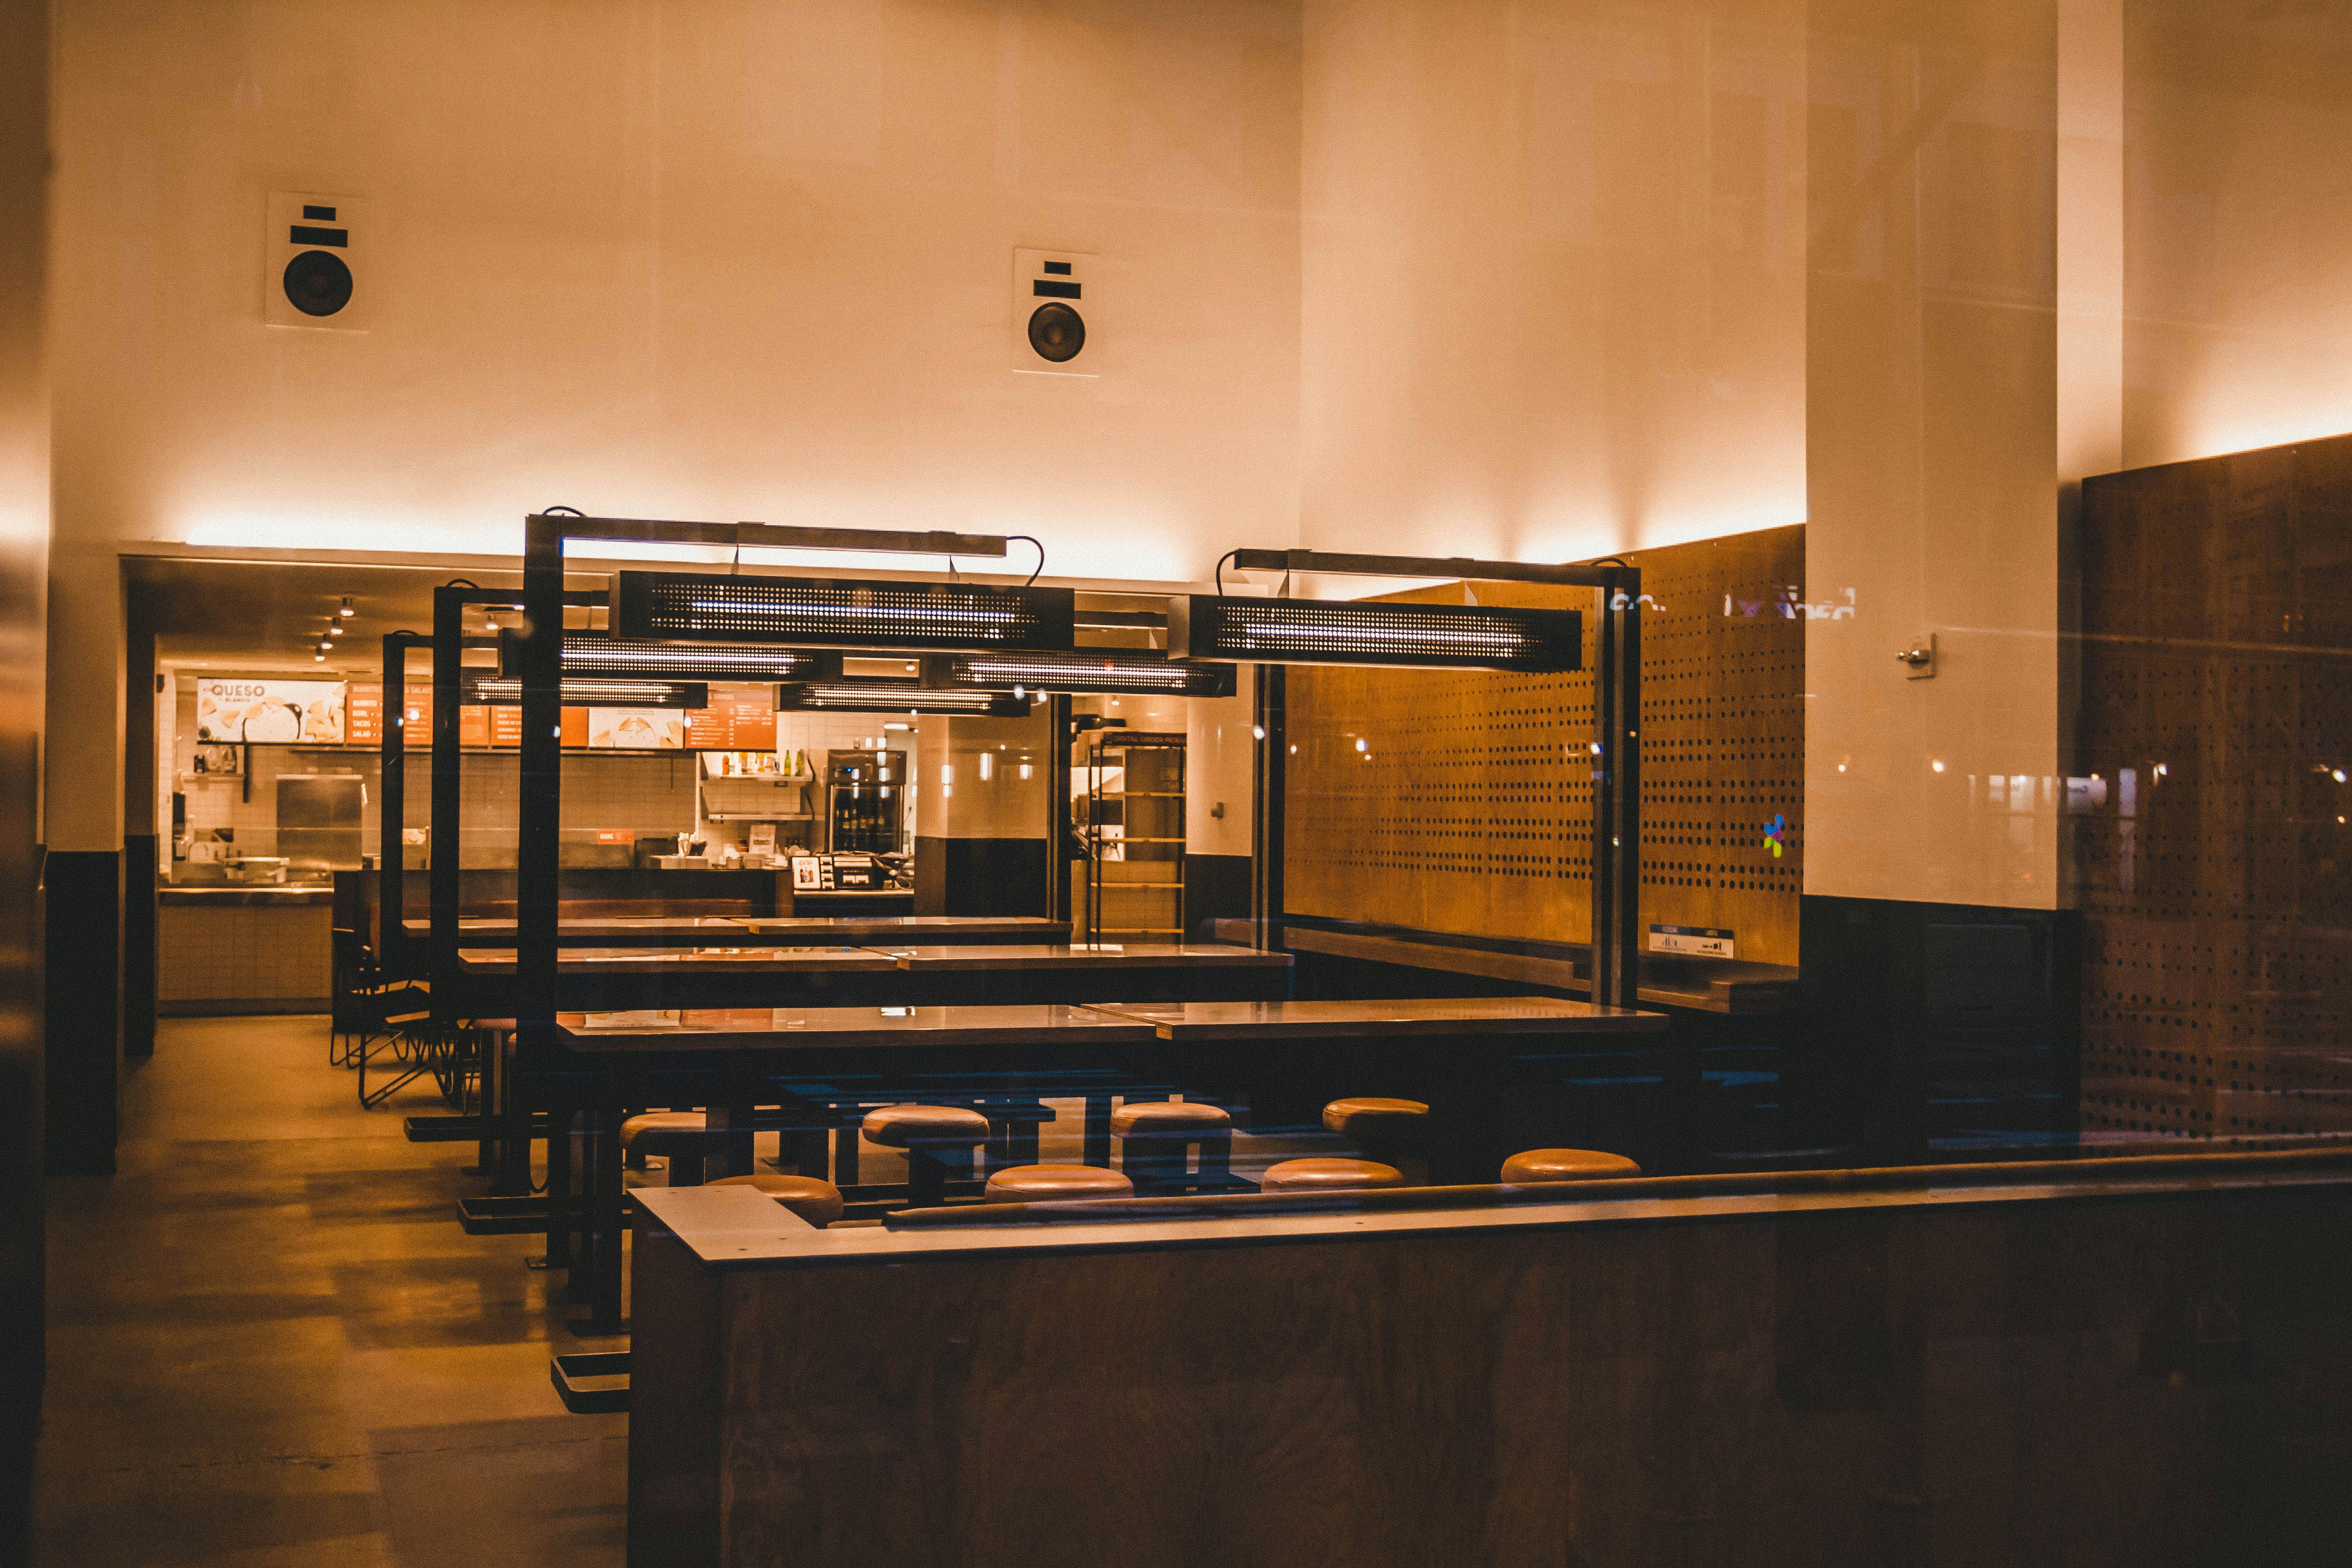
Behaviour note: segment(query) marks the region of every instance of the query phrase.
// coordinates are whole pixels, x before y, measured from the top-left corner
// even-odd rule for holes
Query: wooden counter
[[[1509,1208],[953,1230],[812,1229],[746,1189],[640,1189],[631,1364],[629,1562],[635,1567],[870,1562],[902,1568],[1076,1568],[1105,1559],[1161,1565],[1555,1568],[1563,1563],[1996,1562],[2041,1568],[2098,1561],[2190,1565],[2210,1542],[2291,1542],[2341,1518],[2347,1416],[2314,1390],[2343,1376],[2352,1339],[2352,1184],[2343,1169],[2117,1180],[2090,1163],[2077,1177],[1992,1187],[1578,1201]]]

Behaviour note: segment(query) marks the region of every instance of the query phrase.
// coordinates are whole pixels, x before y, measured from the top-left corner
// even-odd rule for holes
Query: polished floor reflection
[[[400,1107],[362,1112],[349,1075],[326,1066],[323,1018],[165,1019],[153,1059],[130,1078],[118,1176],[49,1182],[49,1370],[37,1496],[37,1562],[45,1564],[619,1564],[623,1556],[626,1417],[567,1415],[548,1383],[548,1359],[578,1309],[549,1300],[548,1276],[526,1268],[536,1237],[467,1237],[453,1220],[472,1145],[412,1145],[402,1139]]]

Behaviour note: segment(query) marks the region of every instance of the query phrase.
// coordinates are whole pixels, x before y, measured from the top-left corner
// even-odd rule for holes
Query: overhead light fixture
[[[757,682],[823,680],[839,676],[840,656],[817,650],[740,645],[664,643],[618,639],[601,634],[574,632],[564,636],[561,665],[566,679],[583,676],[718,679]],[[511,628],[499,641],[499,675],[520,677],[524,646]]]
[[[351,595],[343,595],[337,615],[337,618],[349,618],[356,614]]]
[[[1074,644],[1075,594],[1066,589],[754,575],[689,574],[625,571],[617,574],[609,616],[612,635],[624,639],[781,643],[838,648],[954,651],[967,649],[1066,650]]]
[[[1194,697],[1228,697],[1236,690],[1236,672],[1230,663],[1177,663],[1156,652],[1108,649],[1083,649],[1066,653],[972,653],[948,655],[927,662],[926,679],[936,686],[1006,688],[1061,692],[1161,694]]]
[[[1013,718],[1026,717],[1032,709],[1028,700],[1004,692],[972,689],[929,689],[914,679],[787,684],[778,687],[776,706],[779,710],[931,714]]]
[[[1171,659],[1242,660],[1286,664],[1483,668],[1543,672],[1576,670],[1581,667],[1582,618],[1579,611],[1366,601],[1313,601],[1191,595],[1170,599],[1168,652]]]
[[[314,662],[318,662],[321,663],[325,662],[326,655],[322,649],[314,653]]]
[[[326,634],[329,638],[340,637],[343,626],[339,619],[330,622]]]
[[[708,685],[698,682],[590,678],[563,679],[560,698],[565,706],[593,706],[700,709],[709,707]],[[467,705],[520,706],[522,694],[521,679],[488,675],[467,679],[461,684],[461,702]]]

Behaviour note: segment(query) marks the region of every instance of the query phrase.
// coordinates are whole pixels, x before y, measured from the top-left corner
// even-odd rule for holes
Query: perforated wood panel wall
[[[2084,923],[2083,1122],[2085,1132],[2242,1140],[2352,1129],[2352,437],[2105,477],[2085,483],[2079,774],[2097,776],[2084,814],[2073,818],[2077,890]]]
[[[1592,620],[1587,616],[1585,671],[1553,676],[1302,668],[1290,670],[1285,905],[1290,912],[1496,938],[1589,942]],[[1795,965],[1801,865],[1803,530],[1796,526],[1636,553],[1650,605],[1643,622],[1643,922],[1735,931],[1739,959]],[[1591,591],[1479,583],[1479,602],[1591,609]],[[1457,585],[1390,596],[1460,603],[1465,590]]]

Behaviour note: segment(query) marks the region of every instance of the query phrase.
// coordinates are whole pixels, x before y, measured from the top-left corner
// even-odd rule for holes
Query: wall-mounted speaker
[[[369,290],[361,275],[358,241],[363,229],[360,203],[353,198],[296,193],[272,193],[268,199],[265,251],[265,320],[268,325],[362,331],[368,321]]]
[[[1096,275],[1089,266],[1096,258],[1070,252],[1016,249],[1013,256],[1012,362],[1016,372],[1093,377],[1101,374],[1103,358]]]

